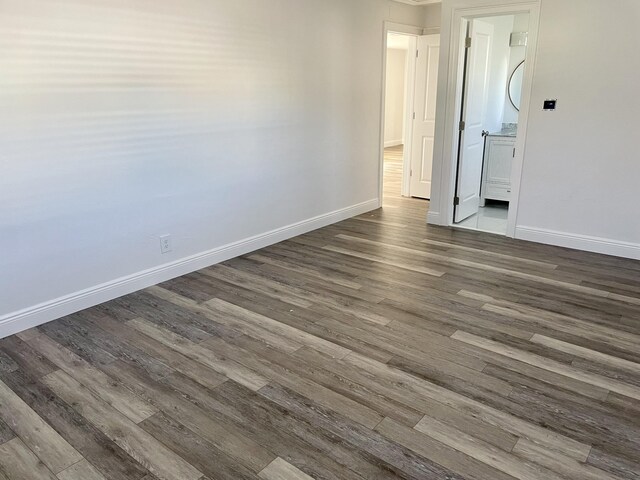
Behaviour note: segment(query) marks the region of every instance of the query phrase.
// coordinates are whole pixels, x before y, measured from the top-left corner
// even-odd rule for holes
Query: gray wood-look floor
[[[399,197],[399,148],[390,151],[384,208],[73,315],[0,341],[0,479],[57,480],[340,479],[383,479],[394,478],[475,480],[640,479],[640,262],[636,262],[425,225],[427,202]]]

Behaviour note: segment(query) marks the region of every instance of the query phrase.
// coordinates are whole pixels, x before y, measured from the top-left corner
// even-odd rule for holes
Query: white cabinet
[[[481,194],[481,204],[484,205],[485,200],[491,200],[510,201],[511,197],[511,174],[516,138],[512,136],[505,136],[489,135],[486,139]]]

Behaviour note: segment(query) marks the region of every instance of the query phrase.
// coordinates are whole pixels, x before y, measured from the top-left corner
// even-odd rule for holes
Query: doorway
[[[509,199],[506,236],[515,238],[519,198],[522,181],[529,112],[531,108],[533,76],[536,59],[540,6],[539,1],[515,0],[501,0],[497,1],[479,0],[474,6],[457,2],[443,2],[441,33],[442,42],[438,97],[438,116],[436,122],[436,137],[433,174],[433,190],[427,220],[428,224],[451,227],[468,228],[460,225],[461,217],[456,218],[456,209],[464,194],[458,187],[462,177],[458,174],[459,154],[463,124],[463,86],[465,78],[465,69],[468,59],[466,46],[470,24],[473,20],[494,17],[528,15],[528,25],[526,37],[525,60],[522,69],[521,98],[515,142],[515,151],[511,150],[511,167]],[[470,194],[476,197],[478,208],[480,208],[479,189]],[[519,35],[513,35],[514,42],[518,42]],[[481,176],[485,165],[480,168]],[[489,205],[494,201],[487,198]],[[514,34],[516,29],[514,19]],[[478,170],[476,166],[476,179]]]
[[[384,197],[388,199],[409,195],[405,179],[406,170],[410,168],[408,157],[410,153],[408,142],[410,135],[411,125],[408,113],[414,84],[411,77],[415,67],[414,55],[416,47],[416,36],[390,31],[387,36],[385,87],[384,128]]]
[[[435,127],[440,38],[438,34],[425,35],[388,31],[386,41],[385,94],[384,109],[384,155],[383,198],[410,197],[417,199],[428,200],[431,198]]]
[[[460,101],[461,105],[454,204],[454,225],[463,228],[504,235],[508,233],[508,220],[513,190],[511,182],[518,130],[523,76],[526,61],[529,25],[529,13],[522,14],[479,17],[468,20],[464,26],[466,30],[460,53],[463,82]]]

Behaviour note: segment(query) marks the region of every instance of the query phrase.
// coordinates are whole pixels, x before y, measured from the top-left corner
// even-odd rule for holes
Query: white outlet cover
[[[160,249],[162,254],[166,254],[172,251],[171,235],[162,235],[164,236],[160,236]]]

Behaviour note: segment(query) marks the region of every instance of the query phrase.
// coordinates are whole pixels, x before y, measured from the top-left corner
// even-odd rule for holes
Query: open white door
[[[440,49],[440,35],[418,36],[418,55],[416,67],[416,89],[414,99],[414,119],[411,160],[410,196],[427,199],[431,198],[432,174],[435,128],[439,55]]]
[[[469,36],[467,41],[465,86],[463,96],[462,121],[460,127],[461,133],[457,181],[455,216],[455,223],[461,222],[479,211],[484,147],[483,129],[486,116],[489,88],[489,79],[491,52],[493,44],[494,28],[491,24],[478,20],[472,20],[469,27]]]

